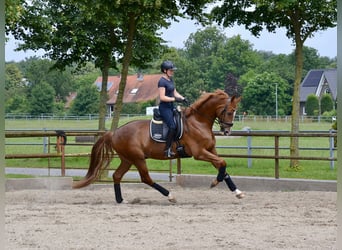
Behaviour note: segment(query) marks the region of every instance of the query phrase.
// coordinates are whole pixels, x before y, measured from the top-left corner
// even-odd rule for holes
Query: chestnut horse
[[[150,177],[146,163],[146,158],[165,160],[169,159],[164,156],[164,144],[151,139],[149,131],[150,125],[150,120],[136,120],[128,123],[118,128],[115,132],[106,132],[94,145],[92,149],[89,167],[88,171],[84,179],[74,183],[73,188],[80,188],[91,184],[110,163],[115,151],[121,161],[120,165],[113,174],[115,197],[117,203],[123,203],[120,184],[122,178],[132,165],[135,165],[140,175],[142,182],[154,188],[167,197],[170,202],[176,201],[173,195],[166,189],[153,181]],[[243,198],[244,194],[236,186],[229,175],[226,171],[226,163],[223,158],[218,157],[215,146],[216,142],[212,129],[215,121],[218,121],[222,131],[225,135],[229,135],[233,122],[238,103],[242,97],[230,96],[222,90],[218,90],[212,93],[205,93],[194,103],[182,111],[184,133],[179,142],[183,145],[185,151],[188,156],[193,156],[195,160],[200,160],[210,162],[218,171],[217,178],[214,179],[210,187],[213,187],[224,180],[231,191],[234,192],[237,198]],[[174,158],[181,157],[177,152]]]

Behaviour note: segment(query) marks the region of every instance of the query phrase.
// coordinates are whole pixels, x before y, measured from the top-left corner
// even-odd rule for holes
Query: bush
[[[312,94],[308,95],[305,105],[306,114],[309,116],[314,116],[315,114],[315,110],[319,110],[319,101],[316,95]]]
[[[321,99],[321,112],[322,114],[327,111],[332,111],[334,107],[333,101],[331,95],[329,94],[324,94]]]

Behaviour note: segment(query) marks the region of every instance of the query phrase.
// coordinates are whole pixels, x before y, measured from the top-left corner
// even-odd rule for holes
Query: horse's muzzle
[[[228,123],[230,124],[225,124],[225,126],[222,126],[221,124],[221,132],[226,136],[230,135],[231,133],[231,128],[233,125],[233,123]]]

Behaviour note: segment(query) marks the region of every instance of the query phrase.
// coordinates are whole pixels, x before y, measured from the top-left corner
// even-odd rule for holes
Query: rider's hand
[[[189,101],[185,98],[181,101],[186,105],[189,105]]]
[[[175,101],[178,102],[183,102],[184,99],[183,98],[175,97]]]

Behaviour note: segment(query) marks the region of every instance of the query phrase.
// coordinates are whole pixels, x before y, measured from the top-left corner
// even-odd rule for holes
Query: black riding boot
[[[175,134],[175,129],[169,129],[166,139],[166,145],[165,149],[164,153],[165,151],[165,156],[169,158],[172,158],[175,154],[176,153],[172,152],[172,145],[174,140]]]

